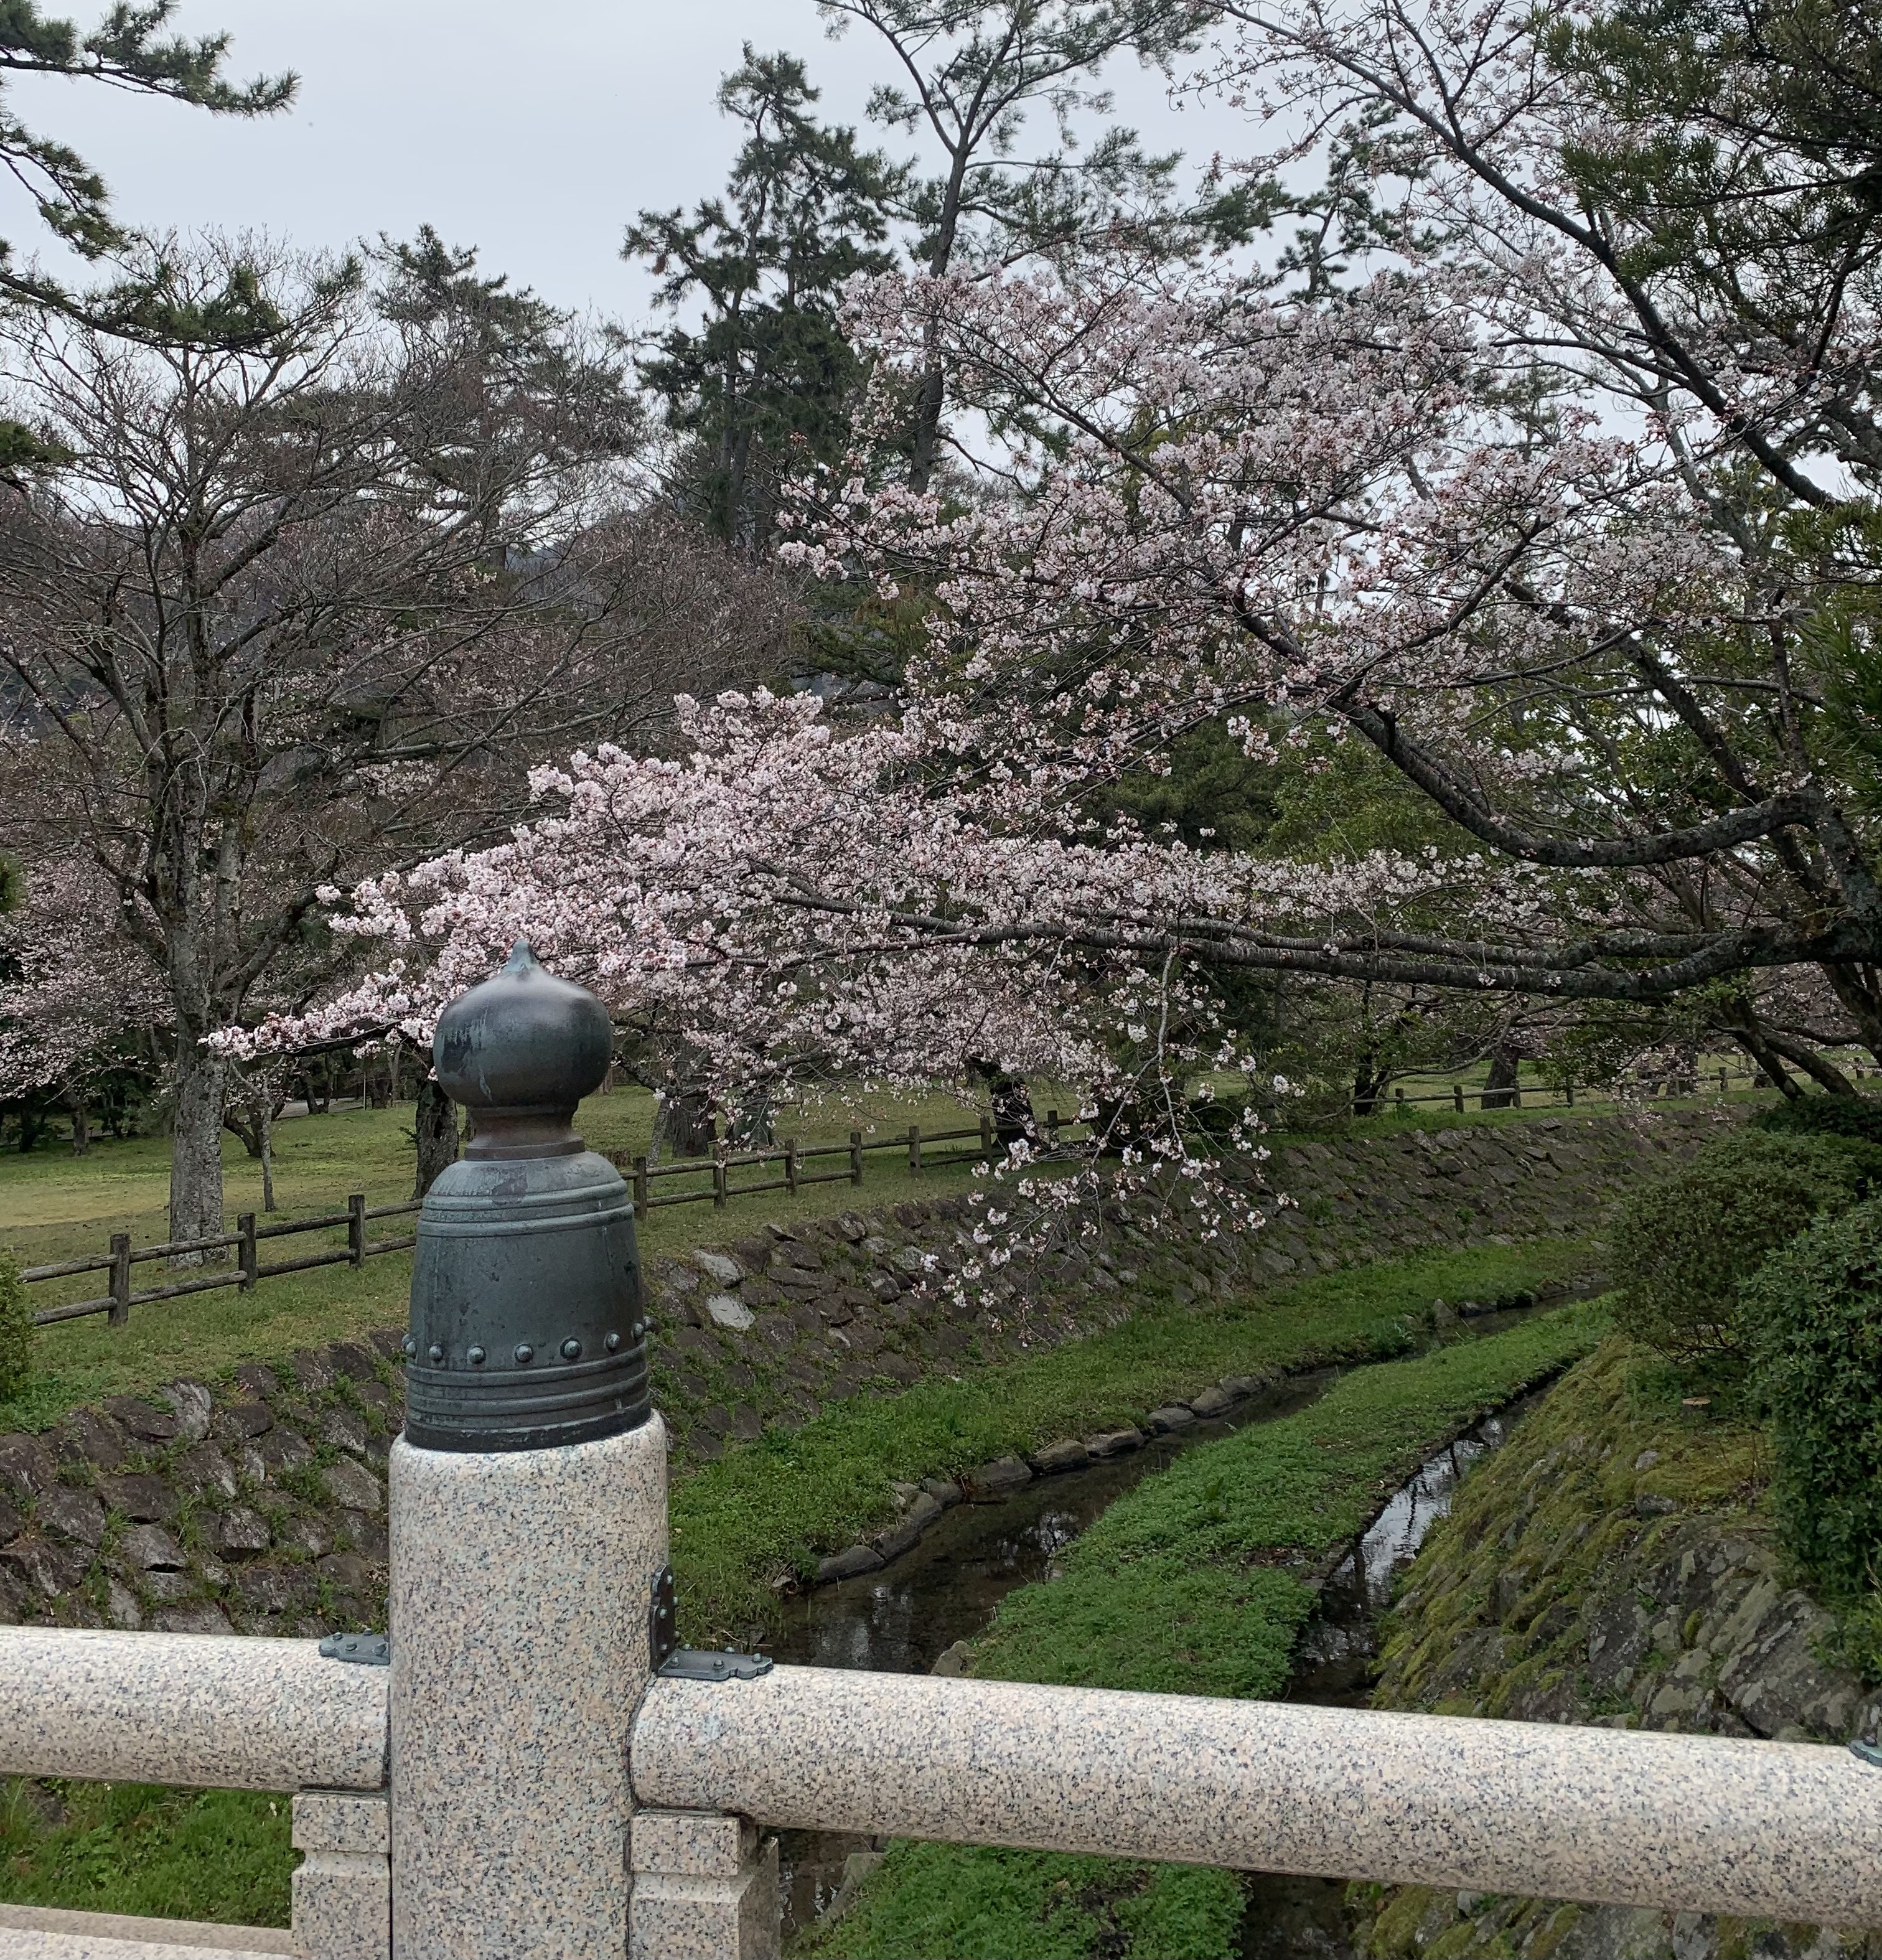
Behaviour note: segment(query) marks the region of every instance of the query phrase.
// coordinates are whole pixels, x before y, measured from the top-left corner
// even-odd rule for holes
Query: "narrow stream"
[[[1378,1654],[1378,1623],[1400,1575],[1410,1566],[1432,1526],[1450,1512],[1461,1478],[1473,1462],[1502,1446],[1547,1391],[1537,1390],[1489,1416],[1428,1459],[1400,1489],[1322,1589],[1318,1611],[1302,1637],[1286,1699],[1315,1705],[1359,1707],[1368,1701],[1372,1664]],[[1346,1880],[1252,1873],[1244,1881],[1248,1903],[1241,1927],[1241,1960],[1353,1960],[1342,1907]]]
[[[1008,1591],[1046,1578],[1053,1558],[1121,1495],[1197,1444],[1296,1412],[1324,1395],[1340,1372],[1330,1367],[1288,1379],[1238,1405],[1229,1415],[1153,1439],[1137,1451],[1058,1476],[1041,1477],[996,1504],[960,1504],[948,1512],[911,1551],[879,1572],[815,1589],[788,1602],[771,1653],[789,1663],[899,1672],[929,1672],[952,1645],[982,1632]],[[1429,1459],[1399,1491],[1323,1590],[1321,1609],[1305,1634],[1287,1698],[1321,1704],[1362,1703],[1376,1644],[1372,1625],[1397,1577],[1449,1505],[1459,1476],[1473,1459],[1500,1446],[1528,1401],[1486,1420]],[[1251,1879],[1243,1954],[1254,1960],[1350,1960],[1340,1929],[1340,1882],[1261,1876]],[[873,1850],[871,1841],[851,1834],[782,1831],[785,1931],[807,1923],[830,1905],[851,1855]],[[1459,1330],[1471,1338],[1489,1334],[1561,1303],[1559,1295],[1541,1306],[1477,1314]]]

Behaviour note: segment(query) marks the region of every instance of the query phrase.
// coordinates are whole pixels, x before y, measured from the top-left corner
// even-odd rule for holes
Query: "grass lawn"
[[[1009,1593],[970,1666],[975,1676],[1165,1692],[1272,1698],[1286,1688],[1295,1642],[1315,1601],[1295,1568],[1357,1537],[1386,1495],[1430,1452],[1476,1419],[1592,1349],[1606,1324],[1599,1306],[1578,1306],[1421,1357],[1354,1371],[1302,1412],[1197,1446],[1121,1498],[1059,1558],[1063,1577]],[[895,1844],[844,1917],[801,1937],[798,1952],[869,1960],[1228,1960],[1237,1952],[1244,1900],[1234,1873],[939,1844]]]

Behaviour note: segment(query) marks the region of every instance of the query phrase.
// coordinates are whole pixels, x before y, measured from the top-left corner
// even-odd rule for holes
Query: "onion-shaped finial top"
[[[519,940],[500,972],[459,997],[440,1014],[434,1039],[434,1060],[438,1080],[453,1101],[475,1110],[517,1116],[566,1117],[605,1079],[612,1052],[612,1026],[603,1004],[587,989],[552,975],[540,965],[528,942]]]

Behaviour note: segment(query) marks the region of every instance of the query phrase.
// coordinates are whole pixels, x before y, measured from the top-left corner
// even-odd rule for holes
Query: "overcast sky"
[[[106,177],[121,218],[140,228],[263,229],[304,246],[339,247],[383,232],[405,237],[429,221],[452,243],[478,245],[486,269],[504,271],[557,303],[637,323],[646,319],[648,282],[618,256],[623,225],[637,209],[689,203],[720,186],[736,139],[712,95],[746,40],[806,56],[831,117],[858,122],[869,85],[890,75],[881,45],[859,30],[828,42],[811,0],[185,0],[180,21],[186,32],[230,31],[234,75],[293,68],[303,78],[298,100],[288,113],[250,125],[72,82],[8,79],[8,98],[33,127],[72,144]],[[1246,129],[1227,111],[1172,110],[1162,79],[1126,60],[1111,76],[1124,114],[1159,148],[1238,151]],[[0,231],[21,251],[44,249],[40,228],[17,198],[0,205]],[[81,20],[98,10],[70,0]]]

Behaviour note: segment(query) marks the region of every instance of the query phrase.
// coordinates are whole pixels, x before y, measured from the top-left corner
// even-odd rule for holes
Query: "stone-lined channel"
[[[1119,1497],[1194,1446],[1295,1413],[1322,1397],[1342,1372],[1330,1367],[1286,1379],[1239,1402],[1230,1414],[1152,1437],[1133,1452],[1034,1481],[996,1503],[962,1503],[948,1511],[912,1548],[879,1570],[816,1587],[789,1601],[771,1652],[790,1663],[917,1673],[949,1669],[952,1647],[984,1631],[1007,1592],[1047,1578],[1054,1558]],[[1304,1635],[1287,1699],[1352,1705],[1362,1702],[1376,1641],[1373,1628],[1397,1574],[1410,1562],[1431,1527],[1448,1511],[1458,1481],[1472,1460],[1502,1444],[1535,1395],[1489,1418],[1431,1456],[1396,1493],[1322,1589],[1321,1607]],[[1347,1960],[1340,1927],[1340,1882],[1261,1877],[1251,1879],[1243,1952],[1251,1960]],[[786,1932],[824,1912],[837,1895],[849,1859],[875,1847],[857,1835],[784,1831],[782,1835]],[[1477,1338],[1559,1306],[1576,1290],[1535,1306],[1473,1315],[1456,1332]]]

